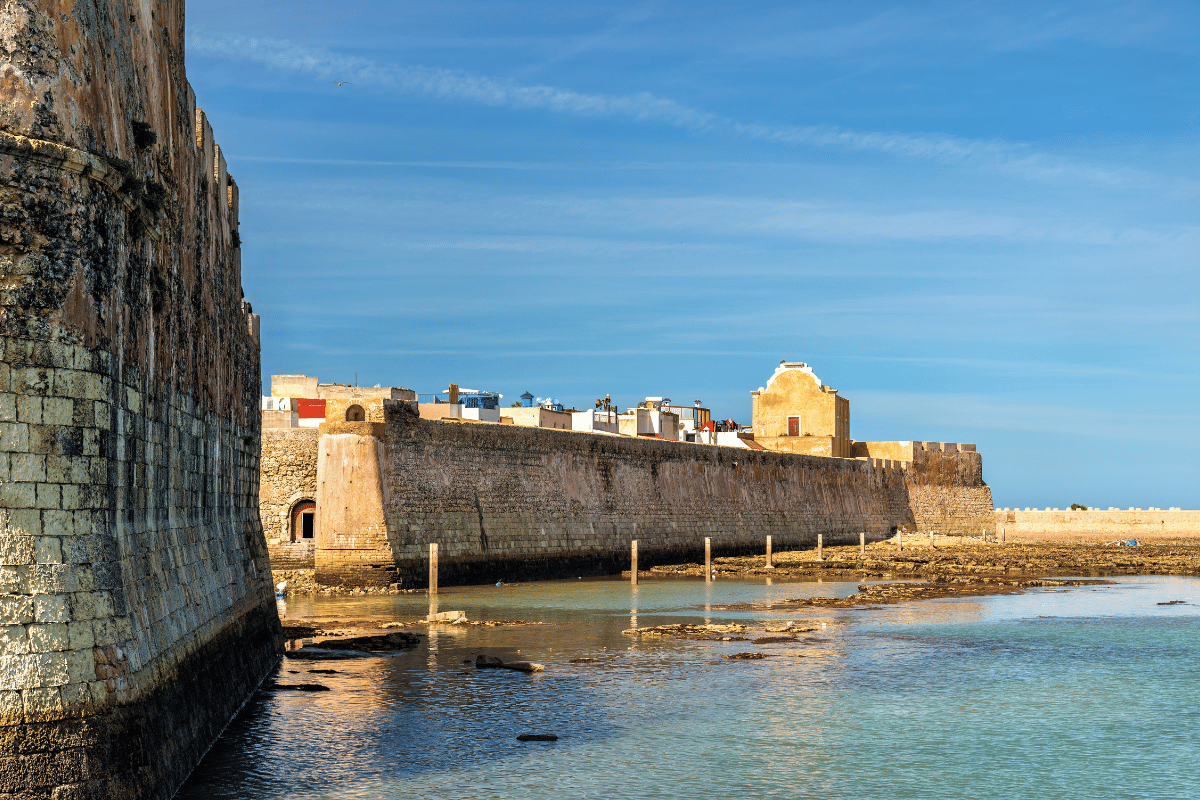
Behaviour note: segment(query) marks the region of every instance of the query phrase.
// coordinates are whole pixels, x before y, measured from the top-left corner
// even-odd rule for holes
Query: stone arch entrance
[[[360,422],[365,421],[365,413],[363,407],[357,404],[352,404],[346,410],[346,422]]]
[[[316,503],[310,499],[303,499],[293,505],[290,515],[290,541],[295,542],[313,542],[315,538],[316,516]]]

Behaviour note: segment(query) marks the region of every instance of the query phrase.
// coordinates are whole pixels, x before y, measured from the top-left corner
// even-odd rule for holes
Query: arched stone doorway
[[[290,516],[290,541],[295,542],[312,542],[315,538],[316,512],[316,505],[314,501],[305,499],[298,502],[293,506]]]
[[[346,411],[346,422],[360,422],[365,421],[365,413],[363,407],[357,404],[353,404],[348,407]]]

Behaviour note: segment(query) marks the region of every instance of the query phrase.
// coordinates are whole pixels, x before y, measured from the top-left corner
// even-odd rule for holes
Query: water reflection
[[[1157,606],[1158,602],[1197,596],[1196,579],[1134,579],[1116,587],[908,604],[871,611],[713,611],[721,606],[810,595],[839,596],[853,592],[856,584],[671,581],[588,581],[442,589],[446,608],[466,611],[469,619],[519,619],[538,624],[514,627],[430,626],[427,642],[407,654],[342,662],[283,661],[280,679],[324,683],[331,692],[258,694],[178,795],[183,798],[599,797],[761,796],[766,797],[1089,797],[1145,794],[1144,775],[1154,774],[1154,792],[1173,797],[1189,794],[1193,679],[1199,638],[1196,605]],[[826,627],[790,641],[763,644],[630,638],[623,628],[679,622],[740,622],[776,628],[801,619],[818,619]],[[287,613],[295,620],[419,619],[437,607],[422,595],[376,598],[291,598]],[[471,663],[480,652],[548,664],[541,676],[474,668]],[[562,737],[554,744],[516,742],[521,732],[554,732]],[[727,661],[720,656],[754,650],[769,656],[758,661]]]

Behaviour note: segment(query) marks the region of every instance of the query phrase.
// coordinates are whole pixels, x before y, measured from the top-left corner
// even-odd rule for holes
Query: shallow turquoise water
[[[525,628],[449,628],[405,655],[318,664],[285,659],[280,678],[324,683],[332,692],[259,694],[225,733],[179,794],[183,798],[558,798],[567,797],[1126,798],[1199,797],[1196,693],[1200,688],[1200,578],[1120,578],[1118,585],[900,605],[879,610],[782,612],[715,610],[713,605],[853,592],[856,584],[647,581],[635,590],[623,582],[594,580],[448,589],[440,597],[440,610],[463,609],[472,619],[518,619],[546,623]],[[621,630],[680,621],[779,622],[822,619],[828,627],[789,645],[634,639]],[[422,597],[290,601],[287,615],[415,618],[429,611]],[[542,675],[478,670],[464,662],[480,652],[546,663]],[[773,657],[755,661],[723,661],[719,655],[759,649]],[[556,743],[520,743],[514,737],[524,732],[559,734]],[[336,675],[306,674],[309,668],[340,670]],[[600,657],[600,663],[569,664],[578,657]]]

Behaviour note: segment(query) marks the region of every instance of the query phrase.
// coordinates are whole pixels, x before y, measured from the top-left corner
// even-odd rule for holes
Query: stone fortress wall
[[[704,537],[711,537],[718,553],[761,552],[767,534],[777,549],[813,546],[820,532],[828,543],[856,543],[861,530],[873,541],[919,527],[915,511],[947,532],[992,530],[990,495],[975,461],[947,452],[909,462],[870,458],[840,459],[557,430],[421,419],[413,403],[382,401],[387,422],[327,422],[320,427],[315,573],[318,583],[350,586],[425,585],[429,542],[438,542],[443,582],[458,583],[612,573],[628,567],[630,539],[638,539],[640,566],[702,558]]]
[[[0,484],[0,794],[28,798],[169,798],[277,660],[280,635],[258,509],[260,404],[258,322],[241,295],[237,189],[184,75],[184,3],[149,0],[81,0],[73,4],[10,0],[0,7]]]
[[[271,568],[275,570],[312,569],[315,540],[306,541],[301,537],[292,537],[291,512],[297,503],[317,500],[317,459],[319,432],[317,428],[264,429],[262,436],[260,500],[259,505],[263,529],[270,555]]]
[[[1053,509],[1037,510],[999,509],[994,512],[995,524],[1003,527],[1006,539],[1096,542],[1134,539],[1151,542],[1195,540],[1200,537],[1200,510],[1165,509],[1091,509],[1078,511]]]
[[[922,532],[972,535],[994,533],[995,527],[991,490],[983,480],[982,458],[973,444],[913,442],[911,466],[907,473],[910,503],[916,529]]]

